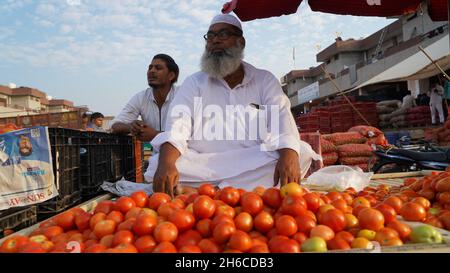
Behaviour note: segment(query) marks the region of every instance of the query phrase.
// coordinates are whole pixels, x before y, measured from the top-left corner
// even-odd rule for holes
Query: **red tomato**
[[[163,217],[167,219],[169,215],[178,210],[180,210],[180,209],[176,204],[172,202],[168,202],[160,205],[157,211],[158,215]]]
[[[137,216],[141,213],[142,209],[143,208],[136,207],[134,207],[130,209],[125,215],[125,219],[127,220],[131,218],[137,218]]]
[[[16,253],[24,246],[28,243],[29,243],[29,238],[25,236],[19,235],[15,235],[5,240],[2,244],[0,248],[0,253]]]
[[[389,228],[382,228],[376,232],[375,239],[375,241],[379,242],[382,246],[386,246],[389,243],[391,239],[398,238],[399,236],[398,232],[396,230]]]
[[[101,244],[93,244],[85,249],[84,253],[103,253],[106,249],[107,251],[107,247]]]
[[[131,232],[127,230],[123,230],[121,231],[117,231],[119,232],[115,233],[113,238],[112,245],[113,247],[117,246],[121,244],[133,244],[134,242],[134,234]]]
[[[288,215],[283,215],[275,221],[276,230],[278,235],[283,235],[289,237],[297,233],[297,223],[295,219],[292,216]]]
[[[346,240],[336,237],[328,241],[327,242],[327,248],[330,250],[346,250],[351,249],[351,247],[349,243]]]
[[[365,208],[359,212],[358,216],[357,216],[360,228],[363,229],[367,229],[375,231],[377,231],[384,227],[385,220],[383,214],[378,210],[371,208]]]
[[[154,211],[158,210],[158,209],[160,205],[165,203],[170,202],[171,198],[169,195],[165,193],[157,192],[158,193],[154,193],[149,197],[148,202],[148,207],[151,209],[156,210]]]
[[[326,241],[333,239],[335,237],[335,233],[334,232],[330,227],[323,225],[316,225],[310,232],[310,238],[313,237],[320,237],[324,239]]]
[[[292,239],[296,240],[300,245],[303,244],[304,241],[308,239],[308,237],[305,233],[301,232],[298,232],[292,236]]]
[[[333,201],[332,201],[331,205],[332,205],[337,209],[345,213],[348,211],[349,207],[347,203],[344,199],[337,199]]]
[[[307,205],[307,209],[313,212],[316,212],[321,205],[320,199],[321,200],[319,195],[315,193],[306,193],[303,197],[306,202]]]
[[[179,249],[178,253],[202,253],[201,249],[197,246],[193,245],[187,245],[185,246],[184,246],[180,248]]]
[[[48,227],[43,229],[43,234],[47,239],[51,240],[56,236],[63,233],[65,231],[59,226],[51,226],[53,227]]]
[[[208,196],[212,198],[214,198],[216,191],[214,186],[210,184],[202,184],[198,189],[198,194],[200,195],[204,195]]]
[[[123,213],[124,214],[126,214],[131,208],[136,207],[136,205],[135,201],[131,198],[126,196],[122,196],[115,202],[114,209],[119,211]]]
[[[241,203],[242,209],[244,212],[248,212],[250,215],[255,216],[260,212],[262,211],[263,207],[263,201],[261,197],[257,194],[252,192],[246,192],[241,198]]]
[[[94,214],[101,212],[107,214],[112,211],[114,206],[114,202],[110,200],[105,200],[100,202],[99,202],[96,207],[94,211]]]
[[[117,211],[113,211],[109,213],[106,218],[108,220],[113,220],[117,225],[123,222],[124,218],[123,214],[121,212]]]
[[[212,217],[214,214],[216,207],[214,200],[207,196],[203,195],[196,198],[193,204],[193,211],[195,216],[199,219],[204,219]]]
[[[388,205],[392,207],[396,212],[398,215],[400,212],[401,208],[403,204],[403,202],[399,197],[393,196],[391,196],[384,200],[383,203]]]
[[[234,206],[239,203],[240,197],[241,196],[239,191],[237,189],[230,187],[226,187],[222,189],[219,194],[219,199],[231,206]]]
[[[312,228],[316,226],[316,221],[310,217],[306,215],[300,215],[295,218],[295,219],[297,223],[298,231],[307,234],[305,235],[309,235]]]
[[[114,221],[110,220],[102,220],[96,224],[93,230],[93,231],[97,238],[101,239],[103,237],[107,235],[110,235],[114,233],[116,227],[116,223]]]
[[[157,244],[153,237],[150,235],[146,235],[141,237],[140,237],[136,240],[134,244],[137,249],[139,253],[152,253]]]
[[[391,221],[396,221],[396,218],[397,214],[394,208],[384,203],[377,205],[375,208],[380,211],[383,215],[386,223],[393,222]]]
[[[346,224],[346,220],[343,212],[337,209],[332,209],[327,211],[322,215],[322,216],[319,222],[321,224],[325,225],[329,227],[336,233],[344,229]]]
[[[113,247],[113,243],[114,235],[110,234],[108,235],[107,235],[102,238],[101,238],[99,243],[103,245],[108,248],[109,248]]]
[[[268,244],[263,244],[265,245],[260,245],[252,246],[252,248],[248,251],[251,253],[270,253],[269,249],[267,245]]]
[[[176,226],[173,223],[169,222],[163,222],[159,224],[155,227],[154,233],[154,237],[157,242],[174,242],[176,239],[178,235],[178,230]]]
[[[185,200],[185,204],[187,205],[192,203],[196,200],[195,199],[200,195],[196,193],[193,193],[187,196],[189,197]]]
[[[234,225],[234,222],[232,218],[228,216],[224,215],[220,215],[215,217],[214,218],[211,223],[210,227],[213,232],[215,228],[218,224],[226,222]]]
[[[131,197],[134,201],[137,207],[138,207],[142,208],[146,206],[148,201],[148,197],[145,191],[135,191],[131,196]]]
[[[118,225],[117,229],[118,231],[121,230],[129,230],[131,231],[136,221],[136,218],[131,218],[127,220],[126,220]]]
[[[262,233],[266,233],[270,231],[274,226],[274,220],[272,216],[268,212],[262,211],[254,218],[254,223],[253,223],[256,230],[260,231]]]
[[[412,199],[411,202],[416,203],[423,206],[426,209],[424,210],[428,210],[431,206],[431,204],[429,200],[423,197],[416,197]]]
[[[172,243],[167,241],[163,241],[154,248],[153,253],[177,253],[177,249],[176,248]]]
[[[327,193],[326,195],[331,201],[332,202],[339,199],[343,199],[342,195],[341,194],[341,193],[334,191]]]
[[[187,211],[183,210],[178,210],[169,215],[168,220],[169,221],[173,223],[177,228],[179,232],[183,232],[185,231],[193,228],[195,224],[195,218],[193,214]]]
[[[234,223],[230,223],[224,222],[225,223],[220,223],[214,228],[213,233],[213,237],[216,242],[220,244],[225,244],[229,240],[231,236],[236,230]]]
[[[276,209],[278,209],[280,206],[282,202],[282,198],[280,192],[280,190],[276,188],[268,188],[263,194],[262,198],[265,204],[270,207]]]
[[[65,212],[56,216],[54,220],[57,225],[61,227],[66,231],[71,230],[75,228],[75,216],[73,212],[72,211],[69,211]]]
[[[250,236],[245,232],[240,230],[236,230],[231,236],[228,245],[231,249],[238,250],[243,252],[247,252],[252,246],[252,240]]]
[[[198,243],[198,247],[201,249],[202,253],[218,253],[220,252],[220,248],[217,243],[210,239],[203,239]]]
[[[236,217],[235,216],[235,209],[228,205],[220,205],[222,206],[217,206],[215,212],[214,216],[216,216],[222,214],[226,215],[232,218]]]
[[[287,195],[283,200],[281,207],[281,211],[283,214],[287,214],[295,217],[299,215],[304,214],[307,209],[307,205],[305,200],[301,197],[297,196],[293,196]]]
[[[366,197],[359,197],[355,198],[352,203],[352,207],[355,208],[358,206],[370,207],[371,206],[370,201],[365,198]]]
[[[238,214],[234,220],[237,229],[246,232],[250,232],[253,228],[253,219],[251,215],[249,213],[245,212],[241,212],[239,215]]]
[[[197,230],[201,235],[204,238],[210,237],[212,234],[211,224],[212,220],[210,219],[203,219],[199,221],[198,221],[196,225],[196,228]]]
[[[153,216],[142,214],[144,215],[139,215],[136,219],[132,227],[133,232],[138,236],[151,235],[154,231],[157,225],[158,225],[157,218]]]
[[[184,246],[197,246],[197,245],[202,239],[202,237],[198,231],[193,230],[189,230],[179,235],[174,244],[177,248],[178,249],[182,248]]]
[[[398,221],[392,221],[387,224],[387,227],[392,229],[396,231],[401,239],[408,239],[410,234],[412,231],[411,227],[410,227],[406,224],[402,223]]]
[[[351,244],[354,239],[354,237],[350,232],[346,231],[341,231],[337,233],[336,232],[335,238],[343,239],[344,240],[350,245],[351,245]]]
[[[402,206],[400,213],[403,218],[408,221],[424,221],[426,217],[426,211],[424,207],[418,203],[408,202]]]
[[[79,231],[83,231],[86,230],[90,228],[90,224],[89,223],[92,215],[89,213],[83,211],[83,212],[80,213],[76,215],[75,220],[75,224],[76,226]]]
[[[269,248],[272,253],[299,253],[300,251],[300,246],[298,242],[296,240],[290,239],[284,236],[277,235],[272,238],[269,242]]]

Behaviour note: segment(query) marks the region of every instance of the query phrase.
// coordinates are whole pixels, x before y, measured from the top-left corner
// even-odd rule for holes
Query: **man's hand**
[[[144,125],[144,126],[141,131],[141,133],[137,135],[137,137],[140,141],[147,142],[151,141],[159,132],[151,127]]]
[[[179,174],[175,164],[165,163],[159,163],[153,179],[153,192],[164,192],[168,194],[173,198],[174,194],[175,187],[177,186],[179,179]]]
[[[280,182],[280,188],[288,183],[293,182],[300,183],[301,173],[299,163],[299,158],[298,153],[291,149],[282,149],[278,151],[280,156],[275,169],[274,178],[274,187]]]
[[[143,122],[139,120],[135,120],[130,124],[131,130],[131,134],[135,136],[138,136],[142,131],[144,127],[145,126]]]
[[[177,160],[181,155],[179,151],[170,143],[164,143],[161,147],[159,157],[158,166],[153,179],[153,192],[163,192],[167,193],[172,197],[174,197],[174,191],[178,184],[179,180],[179,174],[175,164]]]

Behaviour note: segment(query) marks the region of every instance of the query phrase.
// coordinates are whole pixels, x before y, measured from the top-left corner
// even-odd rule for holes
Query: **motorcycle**
[[[401,137],[395,146],[387,147],[378,146],[374,154],[375,156],[369,164],[369,168],[372,172],[377,173],[408,172],[412,171],[431,170],[442,171],[450,166],[450,148],[443,148],[426,141],[421,141],[415,145],[409,145],[410,140],[405,137]]]

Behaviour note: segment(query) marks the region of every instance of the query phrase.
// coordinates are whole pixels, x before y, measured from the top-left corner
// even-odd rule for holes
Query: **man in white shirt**
[[[228,14],[214,17],[205,36],[206,44],[201,63],[201,71],[192,75],[185,80],[173,102],[168,117],[166,131],[153,138],[152,145],[160,153],[151,158],[145,177],[148,182],[152,182],[154,192],[166,192],[172,195],[178,183],[196,187],[205,182],[212,183],[221,187],[230,186],[250,190],[257,186],[271,187],[275,185],[284,185],[290,182],[299,182],[311,164],[312,159],[321,159],[307,143],[300,141],[298,131],[290,109],[290,101],[283,92],[279,82],[274,75],[267,71],[256,68],[242,60],[245,43],[241,24],[236,17]]]
[[[147,72],[147,76],[149,88],[134,95],[121,112],[112,122],[112,133],[127,134],[131,133],[137,136],[139,140],[147,142],[152,140],[158,133],[165,130],[164,125],[169,106],[176,92],[174,85],[178,78],[179,72],[178,66],[172,58],[165,54],[156,54],[153,58]],[[142,121],[136,119],[141,115]]]
[[[430,101],[430,108],[432,120],[432,124],[436,126],[436,112],[437,112],[439,116],[439,120],[440,124],[443,124],[445,120],[444,121],[444,116],[442,103],[444,92],[444,88],[438,83],[434,83],[429,93]]]

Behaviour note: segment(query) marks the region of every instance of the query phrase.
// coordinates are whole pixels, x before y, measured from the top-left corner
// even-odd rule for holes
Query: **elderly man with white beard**
[[[214,17],[205,36],[206,44],[201,61],[201,71],[189,76],[182,85],[171,106],[166,125],[167,130],[153,139],[152,145],[159,154],[151,158],[148,170],[145,174],[146,181],[153,183],[153,191],[158,192],[166,192],[173,196],[174,190],[179,183],[196,188],[206,181],[222,188],[228,186],[250,190],[257,186],[269,187],[274,186],[282,186],[290,182],[299,183],[313,161],[321,159],[307,143],[300,141],[298,131],[290,109],[289,99],[283,92],[279,82],[274,75],[267,71],[259,69],[243,61],[243,52],[246,42],[244,38],[241,24],[237,18],[228,14],[222,14]]]

